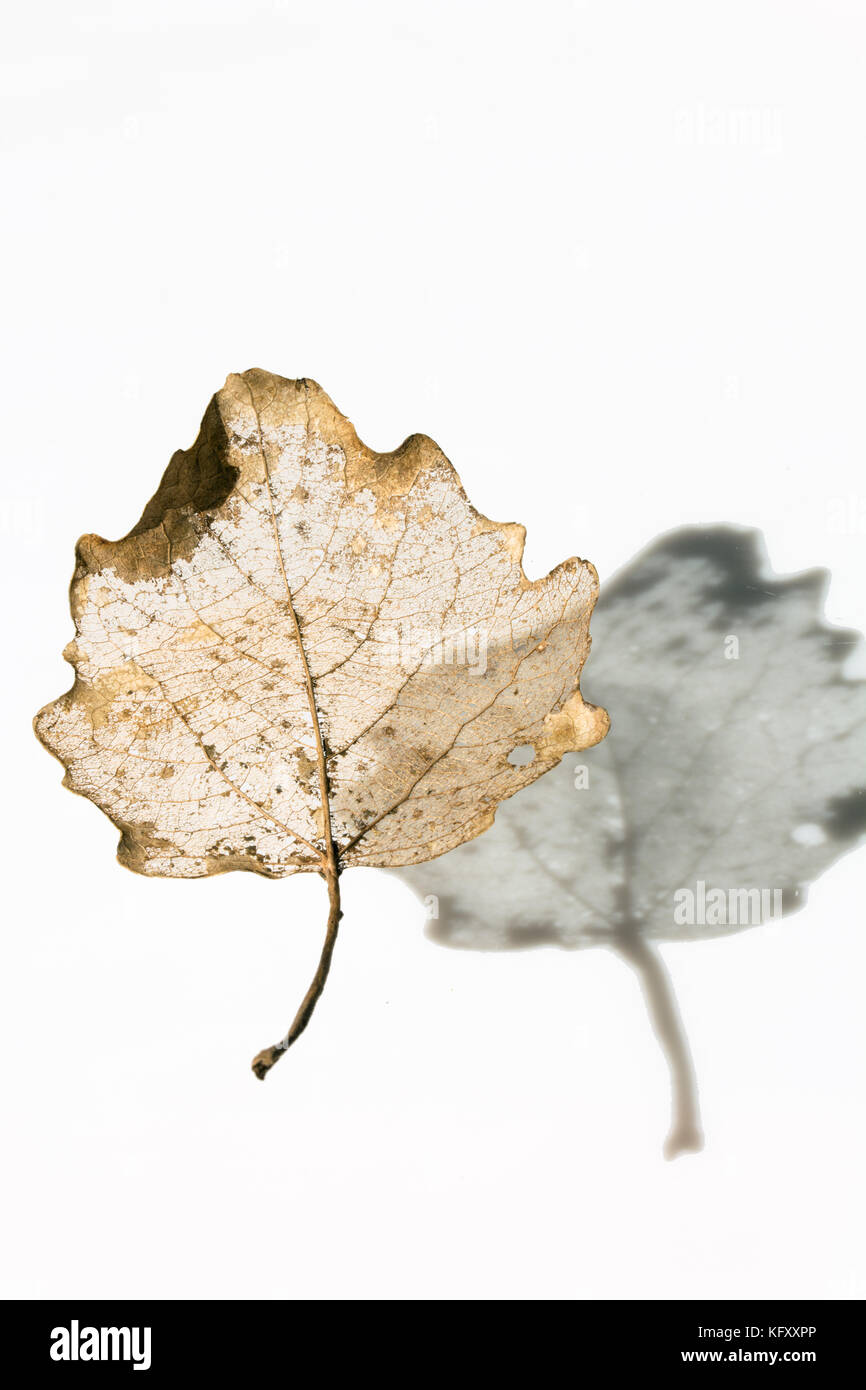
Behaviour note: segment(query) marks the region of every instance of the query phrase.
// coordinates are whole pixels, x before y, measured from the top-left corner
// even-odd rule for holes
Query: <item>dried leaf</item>
[[[389,455],[368,450],[319,386],[254,370],[230,377],[212,401],[193,449],[176,454],[136,528],[115,544],[91,535],[79,541],[71,601],[77,636],[64,653],[76,670],[75,686],[36,718],[38,736],[67,767],[65,784],[94,801],[123,831],[118,855],[125,866],[147,875],[195,877],[244,868],[273,877],[311,870],[325,873],[332,896],[329,938],[337,931],[339,871],[351,865],[406,865],[441,854],[489,827],[497,805],[557,763],[565,752],[589,747],[607,732],[606,713],[582,701],[578,685],[598,583],[592,565],[573,558],[533,584],[522,573],[523,527],[492,523],[472,508],[450,463],[432,441],[416,434]],[[516,745],[533,746],[532,763],[516,767],[507,760]]]

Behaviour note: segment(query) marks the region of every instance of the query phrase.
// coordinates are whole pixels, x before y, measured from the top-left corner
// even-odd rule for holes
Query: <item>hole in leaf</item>
[[[528,743],[514,748],[509,754],[507,760],[509,764],[515,767],[522,767],[531,764],[534,760],[536,755],[534,747]]]

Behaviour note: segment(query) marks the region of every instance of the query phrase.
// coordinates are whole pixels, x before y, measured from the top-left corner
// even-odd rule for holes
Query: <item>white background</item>
[[[2,58],[4,226],[4,736],[2,1292],[11,1296],[458,1297],[864,1296],[863,855],[848,856],[815,885],[806,910],[776,928],[667,952],[697,1059],[709,1146],[701,1156],[662,1161],[668,1083],[631,973],[604,953],[459,954],[429,943],[409,890],[374,870],[346,876],[346,920],[328,990],[307,1037],[263,1086],[251,1077],[248,1059],[285,1029],[317,957],[325,904],[319,880],[145,881],[115,863],[116,830],[93,806],[61,789],[59,768],[30,734],[32,713],[69,686],[67,586],[77,534],[123,535],[139,516],[174,448],[190,445],[208,399],[229,372],[253,366],[318,379],[372,447],[387,450],[418,430],[441,443],[482,512],[528,525],[527,569],[532,578],[573,552],[593,558],[604,580],[658,532],[682,523],[731,521],[763,527],[776,570],[831,567],[830,619],[864,628],[864,486],[864,3],[829,0],[537,3],[244,3],[238,0],[54,3],[7,14]]]

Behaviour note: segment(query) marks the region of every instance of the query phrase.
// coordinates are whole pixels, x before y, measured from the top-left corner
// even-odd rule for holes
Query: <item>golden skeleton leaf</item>
[[[77,672],[73,688],[37,715],[37,735],[66,766],[65,785],[94,801],[121,829],[119,859],[147,876],[197,877],[240,868],[277,878],[308,869],[325,874],[331,895],[332,938],[339,918],[339,873],[348,866],[407,866],[439,855],[486,830],[499,803],[558,763],[564,753],[594,745],[608,730],[607,714],[582,700],[578,687],[598,581],[590,563],[571,558],[534,583],[522,573],[523,527],[492,523],[472,507],[451,464],[431,439],[415,434],[390,454],[372,452],[317,384],[253,370],[230,377],[212,400],[192,449],[176,453],[136,528],[116,543],[89,534],[79,542],[70,600],[77,634],[64,653]],[[533,760],[513,766],[508,754],[530,744]]]

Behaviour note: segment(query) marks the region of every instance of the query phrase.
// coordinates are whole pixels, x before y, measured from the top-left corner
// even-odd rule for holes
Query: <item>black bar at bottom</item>
[[[345,1305],[320,1315],[315,1302],[87,1301],[5,1302],[1,1310],[3,1347],[12,1347],[26,1378],[31,1370],[56,1378],[132,1376],[144,1383],[189,1372],[199,1376],[212,1370],[222,1377],[282,1366],[287,1376],[309,1376],[308,1359],[333,1374],[335,1360],[355,1365],[353,1374],[412,1380],[420,1369],[429,1374],[465,1374],[473,1362],[489,1378],[499,1360],[516,1376],[520,1357],[535,1363],[533,1380],[545,1377],[544,1365],[552,1355],[573,1377],[630,1371],[689,1372],[708,1366],[754,1371],[803,1368],[826,1373],[855,1367],[864,1337],[861,1301],[741,1302],[567,1301],[564,1320],[528,1305],[501,1324],[497,1303],[466,1302],[459,1305],[442,1298],[445,1310],[431,1313],[428,1304],[406,1302],[396,1315],[364,1301],[357,1316]]]

